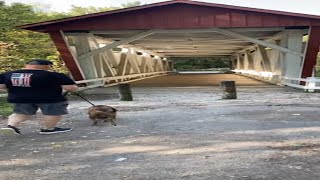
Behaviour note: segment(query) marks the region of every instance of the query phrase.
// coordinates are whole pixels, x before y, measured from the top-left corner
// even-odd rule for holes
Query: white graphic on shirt
[[[34,74],[30,73],[13,73],[11,76],[11,78],[12,86],[23,87],[31,87],[31,76]]]

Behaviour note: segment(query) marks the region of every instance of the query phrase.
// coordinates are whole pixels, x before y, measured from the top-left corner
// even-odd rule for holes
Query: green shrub
[[[0,97],[0,116],[7,117],[13,112],[13,105],[8,103],[7,104],[6,97]]]

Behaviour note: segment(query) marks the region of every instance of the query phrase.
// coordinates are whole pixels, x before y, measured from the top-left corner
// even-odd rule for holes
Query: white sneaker
[[[7,125],[9,126],[0,129],[0,134],[8,136],[21,135],[21,133],[18,128],[17,128],[13,126]]]

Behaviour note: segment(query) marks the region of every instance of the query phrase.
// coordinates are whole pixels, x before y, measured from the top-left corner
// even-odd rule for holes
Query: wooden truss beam
[[[156,33],[201,33],[212,32],[212,29],[178,29],[166,30],[154,29],[158,32]],[[281,27],[276,27],[274,28],[226,28],[226,29],[239,32],[260,32],[277,31],[281,31],[285,29]],[[123,30],[121,31],[90,31],[90,33],[97,34],[132,34],[144,32],[140,30]],[[77,32],[68,32],[68,34],[72,34]]]
[[[279,51],[292,54],[303,57],[304,56],[303,53],[286,48],[282,47],[272,43],[267,42],[253,38],[240,34],[234,32],[219,28],[213,28],[216,29],[216,32],[219,32],[223,34],[238,38],[246,40],[251,42],[255,44],[262,45],[260,46],[268,47],[279,50]]]
[[[94,50],[90,52],[80,56],[77,58],[83,59],[81,58],[86,58],[107,50],[109,50],[118,46],[129,43],[136,40],[140,39],[155,33],[155,31],[153,30],[150,30],[137,34],[136,35],[126,39],[124,39],[120,41],[113,42],[112,44],[109,44],[101,48],[97,49]]]

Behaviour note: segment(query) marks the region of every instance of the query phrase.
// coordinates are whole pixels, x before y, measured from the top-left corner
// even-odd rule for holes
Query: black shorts
[[[37,110],[40,109],[44,115],[49,115],[53,116],[62,115],[68,114],[67,108],[68,104],[68,102],[64,101],[65,102],[49,103],[41,103],[37,104],[27,103],[15,103],[14,106],[14,113],[19,114],[28,115],[32,115],[36,114]]]

